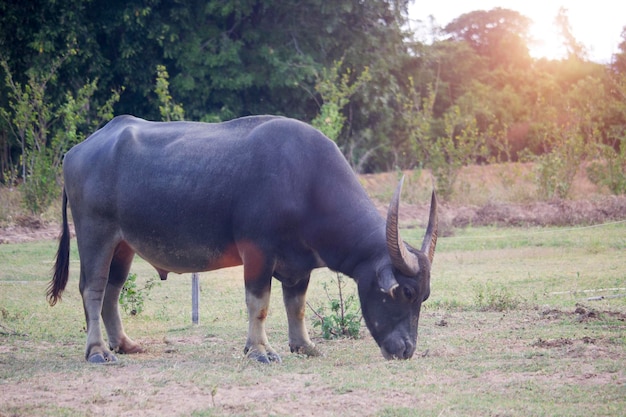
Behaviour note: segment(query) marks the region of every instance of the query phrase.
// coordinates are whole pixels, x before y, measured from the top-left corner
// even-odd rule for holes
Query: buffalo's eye
[[[402,289],[403,295],[405,299],[409,302],[414,302],[417,296],[417,291],[413,288],[409,286],[403,286]]]

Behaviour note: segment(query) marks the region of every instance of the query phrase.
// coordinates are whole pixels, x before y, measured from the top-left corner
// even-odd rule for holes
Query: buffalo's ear
[[[394,292],[399,285],[394,275],[391,267],[387,267],[379,271],[377,275],[378,282],[379,288],[380,286],[381,291],[392,296]]]

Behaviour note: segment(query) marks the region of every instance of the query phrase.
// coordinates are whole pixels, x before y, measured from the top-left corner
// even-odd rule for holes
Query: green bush
[[[361,320],[362,316],[359,305],[358,299],[354,293],[347,296],[344,294],[346,282],[341,274],[337,273],[336,283],[337,289],[336,295],[332,295],[328,283],[323,283],[324,290],[330,303],[330,312],[327,313],[326,307],[322,306],[316,310],[313,310],[316,317],[312,325],[322,331],[322,337],[326,339],[345,338],[359,338],[360,334]]]
[[[540,155],[527,155],[527,159],[535,162],[535,182],[539,196],[546,200],[557,198],[563,199],[568,197],[577,172],[581,162],[587,155],[587,147],[582,134],[577,131],[578,126],[559,126],[554,122],[537,128],[546,150]]]
[[[43,213],[50,205],[55,197],[56,199],[60,193],[60,187],[57,182],[57,170],[52,165],[50,159],[43,155],[39,155],[34,160],[31,166],[30,174],[27,181],[22,185],[23,205],[27,209],[33,214],[37,215]],[[48,154],[45,151],[40,154]]]
[[[587,169],[587,173],[591,181],[597,185],[607,187],[611,193],[617,195],[626,194],[626,136],[620,139],[619,142],[612,146],[602,144],[598,146],[598,156],[601,161],[593,161]]]
[[[119,303],[127,314],[134,315],[140,314],[144,308],[144,300],[149,298],[149,294],[153,287],[160,283],[154,278],[149,279],[142,288],[139,288],[137,284],[137,275],[134,273],[130,273],[120,294]]]

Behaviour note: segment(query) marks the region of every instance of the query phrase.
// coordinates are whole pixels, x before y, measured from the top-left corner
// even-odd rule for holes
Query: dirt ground
[[[593,225],[626,219],[626,196],[606,196],[591,200],[558,200],[547,202],[536,202],[524,204],[502,203],[490,203],[483,206],[442,204],[439,211],[440,235],[453,234],[453,229],[471,226],[530,227]],[[418,225],[424,227],[428,217],[428,205],[413,205],[401,203],[400,214],[400,222],[406,226]],[[386,206],[380,203],[379,210],[382,214],[386,213]]]
[[[445,315],[449,323],[436,325],[443,326],[432,347],[421,352],[420,356],[430,358],[420,369],[419,379],[423,385],[440,385],[444,391],[424,391],[417,395],[397,390],[386,390],[384,395],[374,394],[373,390],[335,386],[327,379],[309,371],[280,371],[280,367],[259,371],[261,364],[251,364],[246,372],[251,379],[244,383],[228,381],[217,386],[205,383],[194,374],[205,372],[201,361],[188,358],[190,347],[201,347],[224,341],[214,336],[194,334],[161,340],[143,339],[149,351],[115,365],[95,366],[82,365],[82,370],[67,364],[67,358],[59,358],[52,342],[38,342],[38,346],[0,346],[0,352],[7,358],[23,349],[37,350],[42,358],[51,353],[59,364],[36,372],[20,381],[0,385],[0,417],[62,415],[155,417],[164,415],[197,416],[359,416],[401,415],[436,401],[435,395],[447,395],[445,390],[458,389],[458,374],[440,375],[442,361],[466,360],[470,356],[464,347],[445,343],[455,333],[461,332],[466,340],[476,336],[474,326],[467,326],[461,311]],[[497,367],[465,377],[490,390],[504,390],[511,386],[527,386],[549,384],[597,388],[625,385],[624,373],[608,366],[602,372],[591,363],[612,358],[616,364],[623,360],[623,354],[608,340],[590,332],[580,337],[535,338],[529,345],[529,340],[513,338],[502,341],[502,345],[493,347],[492,356],[531,353],[540,357],[548,354],[566,368],[556,372],[545,369],[539,372],[502,370]],[[542,326],[563,316],[574,317],[585,326],[593,324],[601,315],[615,314],[622,323],[626,318],[624,313],[603,312],[579,307],[575,311],[547,310],[538,313],[524,312],[485,316],[479,325],[512,329],[521,326]],[[384,372],[378,363],[354,365],[335,362],[333,371],[341,372],[343,366],[353,366],[373,372]],[[366,334],[360,345],[373,345],[374,341]],[[488,415],[526,415],[511,410],[504,414],[493,413]],[[73,367],[71,373],[62,369],[66,366]],[[437,415],[417,412],[410,415]],[[464,415],[451,411],[444,415]],[[180,374],[188,375],[189,379],[181,379]],[[573,362],[582,368],[572,369]],[[158,357],[167,357],[166,361],[159,361]],[[496,353],[501,348],[508,353]],[[426,319],[432,319],[433,312]]]
[[[214,409],[216,415],[239,415],[322,416],[365,416],[389,403],[397,407],[411,407],[415,397],[393,391],[383,398],[372,398],[371,392],[362,390],[339,393],[332,387],[321,382],[319,376],[308,374],[284,374],[261,380],[251,386],[221,386],[215,391],[192,382],[171,384],[160,387],[145,382],[161,378],[164,370],[145,367],[139,363],[122,368],[116,366],[104,372],[85,372],[84,376],[68,378],[68,373],[49,374],[29,380],[32,386],[27,390],[18,388],[14,385],[8,386],[14,404],[27,403],[40,405],[43,410],[49,403],[61,408],[76,409],[78,403],[82,402],[86,416],[121,416],[158,417],[166,415],[191,416],[197,410]],[[34,409],[32,415],[38,415],[42,410]]]

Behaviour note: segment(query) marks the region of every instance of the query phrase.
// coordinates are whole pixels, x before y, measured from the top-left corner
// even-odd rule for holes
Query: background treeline
[[[566,9],[555,19],[569,55],[561,60],[533,59],[528,51],[530,19],[514,11],[503,9],[465,13],[443,28],[427,22],[408,22],[407,0],[231,0],[217,1],[195,0],[12,0],[0,2],[0,178],[3,184],[22,186],[28,207],[35,213],[43,210],[58,190],[60,165],[64,152],[111,118],[126,113],[153,120],[186,120],[218,121],[251,114],[280,114],[311,122],[336,141],[357,172],[428,168],[434,173],[441,196],[449,197],[459,168],[465,164],[526,160],[535,162],[538,188],[545,198],[566,197],[574,174],[584,165],[591,179],[616,194],[626,193],[626,33],[622,33],[620,48],[609,65],[589,61],[583,47],[571,34]],[[415,33],[428,33],[428,43]]]

